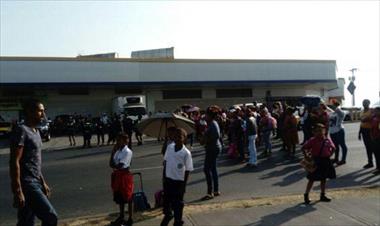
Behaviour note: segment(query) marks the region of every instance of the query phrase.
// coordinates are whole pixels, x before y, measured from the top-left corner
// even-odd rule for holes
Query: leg
[[[339,133],[339,142],[342,149],[342,162],[344,163],[346,162],[347,152],[347,148],[345,140],[345,131],[343,128]]]
[[[336,148],[334,157],[334,161],[336,164],[339,160],[339,143],[337,135],[337,133],[333,134],[330,134],[330,136]]]
[[[371,145],[370,130],[368,129],[362,129],[362,136],[363,140],[366,150],[367,155],[368,163],[369,166],[373,166],[373,153],[374,155]]]
[[[307,186],[306,189],[304,196],[304,202],[305,204],[309,204],[311,202],[309,198],[309,193],[313,185],[314,181],[312,180],[308,180]]]
[[[31,208],[30,208],[28,204],[27,206],[23,207],[25,208],[18,209],[18,215],[17,213],[18,219],[17,226],[34,226],[35,224],[35,217],[34,213],[33,213]]]
[[[71,147],[73,145],[71,137],[71,135],[69,135],[69,139],[70,145]]]
[[[330,202],[331,200],[331,199],[325,196],[326,183],[326,179],[322,180],[321,181],[321,185],[320,183],[321,190],[320,201],[325,202]]]
[[[254,147],[254,136],[256,135],[250,135],[252,136],[248,136],[248,143],[249,159],[249,164],[256,164],[255,158]]]
[[[42,184],[34,183],[29,184],[31,185],[27,185],[26,192],[25,191],[26,199],[26,206],[28,206],[35,215],[41,220],[42,224],[42,226],[56,226],[58,221],[57,216],[55,210],[46,196],[43,192]]]
[[[172,218],[173,218],[171,208],[171,199],[172,194],[170,186],[171,186],[170,182],[168,179],[164,179],[164,188],[163,207],[163,211],[164,217],[160,225],[163,226],[167,226]]]
[[[323,193],[325,193],[326,184],[326,180],[321,180],[320,185],[321,193],[325,194]]]
[[[124,204],[119,204],[119,214],[120,218],[124,219],[125,204],[123,203]]]
[[[308,194],[310,191],[313,185],[314,181],[312,180],[308,180],[308,181],[305,193]]]
[[[174,197],[173,198],[173,202],[174,220],[174,226],[182,226],[184,222],[183,223],[182,219],[184,204],[183,200],[184,194],[184,183],[182,182],[176,182],[177,191]]]
[[[206,157],[204,164],[204,172],[206,177],[207,187],[207,194],[211,195],[212,193],[212,187],[211,174],[210,170],[211,172],[211,163],[209,159],[209,158]]]
[[[133,217],[133,203],[131,199],[129,202],[128,200],[128,220],[131,219],[132,221]]]
[[[217,172],[216,161],[217,161],[216,156],[212,161],[211,167],[211,171],[212,177],[214,188],[214,194],[218,194],[219,192],[218,174]]]

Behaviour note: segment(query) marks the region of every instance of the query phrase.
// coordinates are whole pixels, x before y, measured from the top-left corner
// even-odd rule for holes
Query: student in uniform
[[[317,123],[314,128],[315,135],[304,144],[302,148],[304,155],[310,153],[313,159],[317,169],[313,172],[309,172],[307,175],[308,182],[304,196],[304,203],[308,204],[311,202],[309,198],[309,193],[313,185],[314,181],[320,181],[321,194],[320,195],[320,201],[325,202],[329,202],[332,200],[325,196],[326,183],[327,179],[336,179],[336,174],[335,169],[330,159],[330,155],[331,156],[335,150],[335,146],[331,139],[326,136],[326,128],[325,124]]]
[[[113,192],[114,200],[119,206],[119,216],[116,220],[112,222],[112,225],[133,225],[133,208],[132,204],[133,184],[133,176],[130,171],[130,167],[132,156],[132,150],[128,148],[129,138],[127,134],[121,133],[117,137],[117,142],[114,147],[111,154],[110,161],[110,166],[113,170],[111,178],[111,184]],[[124,220],[124,208],[126,203],[128,203],[128,213],[129,217],[127,221]]]
[[[174,136],[174,143],[168,145],[165,153],[164,160],[164,198],[163,209],[164,217],[161,223],[161,226],[167,226],[173,217],[173,211],[174,213],[174,226],[180,226],[184,223],[182,219],[184,204],[183,200],[190,171],[194,170],[193,169],[193,163],[191,154],[184,144],[187,136],[187,133],[182,129],[177,129]]]

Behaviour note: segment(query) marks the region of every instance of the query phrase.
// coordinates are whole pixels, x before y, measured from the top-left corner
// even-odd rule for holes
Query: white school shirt
[[[123,163],[123,169],[130,167],[132,156],[133,155],[131,150],[129,149],[127,145],[125,145],[123,149],[120,149],[115,152],[113,159],[115,165],[119,165],[117,164]]]
[[[169,145],[168,144],[165,154],[164,159],[166,162],[166,168],[165,173],[166,177],[171,179],[173,180],[184,181],[185,177],[185,171],[193,171],[193,163],[191,153],[186,147],[187,146],[183,145],[182,149],[176,152],[175,149],[175,144],[173,143]]]

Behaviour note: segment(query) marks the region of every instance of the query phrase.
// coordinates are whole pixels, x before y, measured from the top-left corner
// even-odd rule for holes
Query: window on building
[[[226,98],[243,97],[252,97],[252,89],[216,89],[216,97],[219,98]]]
[[[198,99],[202,98],[202,90],[184,89],[182,90],[163,90],[163,99]]]
[[[30,97],[35,95],[34,89],[29,87],[6,87],[2,88],[2,95],[6,97]]]
[[[128,95],[137,94],[143,94],[142,89],[137,88],[125,87],[115,87],[114,90],[115,90],[115,94],[124,94]]]
[[[88,87],[67,87],[65,88],[60,88],[58,91],[60,95],[89,95],[89,91]]]

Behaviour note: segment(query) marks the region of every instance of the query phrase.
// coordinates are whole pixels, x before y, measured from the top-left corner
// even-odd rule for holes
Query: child
[[[117,136],[117,142],[114,147],[110,159],[110,166],[113,170],[111,178],[111,184],[113,192],[114,200],[119,206],[119,216],[116,220],[112,222],[112,225],[133,225],[132,215],[133,216],[132,202],[133,186],[133,176],[130,171],[130,167],[132,156],[132,151],[128,147],[129,138],[127,134],[122,133]],[[127,221],[124,220],[124,209],[125,203],[128,203],[128,213],[129,217]]]
[[[182,129],[176,129],[174,136],[174,144],[169,144],[165,153],[164,160],[164,198],[163,209],[164,217],[161,223],[161,226],[167,226],[173,217],[172,212],[173,209],[174,215],[174,226],[178,226],[183,225],[182,216],[183,215],[184,201],[183,200],[185,192],[186,184],[188,180],[189,174],[193,169],[193,164],[191,154],[184,144],[185,140],[187,136],[186,132]]]
[[[336,178],[336,174],[335,169],[332,164],[330,157],[333,153],[335,149],[334,145],[330,138],[326,137],[326,129],[325,125],[318,123],[314,129],[314,136],[305,143],[302,148],[302,149],[306,155],[306,152],[310,152],[316,166],[316,170],[311,173],[309,172],[307,176],[308,182],[304,196],[304,204],[310,204],[309,193],[313,185],[314,181],[320,181],[321,192],[320,197],[320,201],[325,202],[329,202],[332,200],[325,196],[326,178],[332,179]]]

